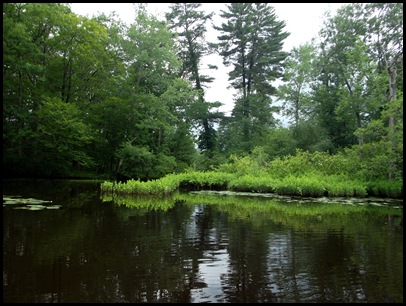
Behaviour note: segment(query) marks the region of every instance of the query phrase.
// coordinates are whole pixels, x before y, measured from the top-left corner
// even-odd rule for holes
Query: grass
[[[128,195],[164,195],[171,194],[177,190],[223,190],[268,193],[274,193],[282,195],[302,196],[311,197],[320,197],[324,196],[333,197],[359,197],[374,196],[398,198],[403,196],[403,186],[401,182],[395,181],[390,182],[386,181],[365,182],[357,180],[348,180],[345,176],[329,175],[323,175],[313,172],[306,175],[297,176],[291,175],[280,178],[274,178],[263,173],[257,176],[250,174],[240,175],[229,173],[212,171],[204,172],[193,171],[177,174],[170,174],[160,179],[145,181],[131,179],[126,182],[116,182],[106,181],[101,184],[101,192],[106,193]]]

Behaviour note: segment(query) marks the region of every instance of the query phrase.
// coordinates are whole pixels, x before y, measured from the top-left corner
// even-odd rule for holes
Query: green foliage
[[[348,125],[351,121],[356,128],[362,128],[367,124],[371,117],[374,117],[377,113],[381,104],[382,92],[384,90],[386,81],[381,74],[375,72],[375,67],[367,53],[368,47],[358,39],[350,51],[345,51],[345,55],[347,61],[346,65],[343,69],[343,77],[345,81],[340,92],[340,97],[339,102],[335,108],[335,112],[339,120],[345,121]],[[361,144],[364,142],[362,134],[358,134],[358,143]]]
[[[179,188],[195,189],[199,189],[197,190],[204,189],[226,189],[229,182],[234,176],[233,174],[220,172],[211,171],[205,172],[200,172],[193,171],[184,173],[178,175],[179,181]]]
[[[278,99],[283,101],[283,110],[285,115],[288,117],[297,129],[302,119],[306,119],[314,108],[314,102],[311,98],[311,89],[314,82],[315,70],[316,66],[314,64],[316,54],[315,53],[315,46],[311,43],[307,43],[295,48],[293,48],[286,62],[286,69],[285,78],[287,83],[278,87]]]
[[[120,170],[121,174],[128,177],[132,177],[136,172],[138,175],[138,177],[145,178],[148,172],[152,167],[155,159],[154,154],[151,153],[148,147],[144,146],[145,147],[133,146],[130,142],[126,142],[121,145],[121,150],[117,151],[117,157],[122,160],[122,167]]]
[[[101,184],[101,190],[105,192],[117,194],[170,194],[178,188],[199,189],[225,189],[229,181],[234,178],[234,175],[228,173],[214,172],[196,172],[192,171],[178,174],[169,174],[159,179],[147,181],[143,182],[139,180],[130,179],[124,183],[120,182],[114,183],[107,181]]]
[[[192,163],[188,169],[190,170],[197,171],[211,171],[217,169],[218,166],[226,162],[227,160],[223,153],[218,151],[219,150],[214,150],[211,155],[209,152],[197,152],[194,157]]]
[[[380,197],[398,198],[402,197],[403,199],[403,181],[383,180],[374,180],[376,181],[371,181],[367,183],[367,188],[368,194],[369,194]]]
[[[180,74],[195,84],[195,88],[200,89],[203,84],[212,82],[213,78],[202,75],[199,66],[203,56],[209,53],[208,44],[205,38],[206,28],[206,23],[212,18],[213,13],[206,14],[204,11],[200,10],[202,3],[172,3],[170,6],[170,12],[166,13],[166,19],[170,29],[176,31],[178,41],[180,45],[179,56],[183,61],[183,66]]]
[[[16,4],[5,4],[5,26],[4,37],[5,47],[4,51],[5,57],[3,95],[5,103],[3,119],[5,130],[4,137],[7,149],[3,150],[9,174],[44,176],[66,176],[78,171],[91,170],[96,165],[92,148],[96,136],[92,125],[93,115],[89,107],[83,108],[96,95],[96,81],[98,87],[102,88],[107,79],[100,73],[102,66],[108,69],[111,61],[106,60],[105,52],[106,34],[105,27],[92,20],[75,16],[65,4],[52,3],[48,4],[40,3]],[[59,103],[60,99],[68,104]]]
[[[211,83],[215,78],[203,74],[201,66],[203,56],[214,52],[208,47],[208,43],[205,38],[206,28],[206,24],[212,17],[213,13],[207,14],[200,10],[201,3],[174,3],[170,5],[171,11],[165,15],[170,29],[176,31],[177,36],[176,39],[179,44],[179,56],[182,60],[182,67],[179,74],[183,78],[191,82],[197,93],[197,98],[190,105],[188,112],[188,118],[197,129],[197,145],[201,151],[207,153],[208,157],[213,157],[213,153],[216,149],[217,145],[217,136],[216,131],[213,126],[218,119],[223,117],[222,112],[212,111],[212,109],[221,105],[221,102],[207,102],[204,97],[204,87],[206,83]]]
[[[353,182],[349,181],[344,181],[338,180],[333,182],[329,182],[329,186],[327,188],[328,196],[335,197],[339,196],[342,197],[351,197],[358,196],[362,197],[366,196],[366,187],[364,186],[360,186]]]
[[[273,177],[279,178],[283,178],[291,174],[297,176],[305,174],[307,172],[311,171],[311,163],[303,152],[297,149],[297,153],[295,156],[289,155],[281,158],[279,157],[275,158],[269,165],[267,170],[269,174]]]
[[[365,145],[361,147],[356,146],[333,155],[326,152],[317,152],[311,153],[308,151],[297,150],[295,155],[286,156],[282,158],[276,158],[269,164],[268,171],[272,176],[282,178],[291,174],[296,176],[300,176],[315,173],[328,176],[335,175],[339,175],[354,179],[367,180],[387,177],[388,160],[385,161],[387,146],[374,144],[373,146]]]
[[[252,222],[261,227],[262,221],[271,219],[278,224],[288,224],[296,228],[307,229],[311,227],[319,230],[323,228],[328,229],[332,227],[346,231],[351,231],[351,227],[347,226],[343,227],[343,219],[337,216],[353,216],[358,220],[362,220],[361,216],[372,210],[379,216],[378,219],[386,215],[394,215],[398,216],[402,214],[402,210],[393,206],[381,207],[375,211],[373,205],[368,205],[370,201],[363,199],[331,199],[325,198],[319,199],[282,197],[278,196],[273,197],[265,196],[250,196],[228,193],[227,196],[216,196],[216,194],[199,192],[200,193],[175,193],[170,196],[164,196],[160,197],[154,196],[113,196],[106,194],[102,194],[101,198],[103,202],[113,202],[117,205],[140,209],[146,211],[157,210],[166,211],[172,208],[177,201],[184,203],[184,205],[191,205],[200,204],[215,205],[214,209],[226,212],[231,219],[236,219],[245,222]]]
[[[323,152],[312,152],[297,150],[296,156],[288,156],[284,158],[277,158],[272,161],[268,162],[262,148],[256,148],[250,156],[239,157],[231,156],[230,162],[220,165],[216,171],[202,172],[192,171],[178,174],[168,175],[157,181],[139,182],[130,181],[125,184],[113,185],[107,182],[103,188],[109,190],[113,188],[114,192],[137,193],[148,193],[170,192],[178,188],[191,190],[212,189],[252,192],[260,192],[309,197],[320,197],[324,196],[335,197],[363,197],[370,195],[396,197],[402,196],[403,192],[401,181],[395,181],[389,182],[379,181],[375,184],[371,181],[362,177],[362,161],[356,159],[357,154],[352,150],[334,155]],[[169,186],[164,190],[162,186]]]
[[[373,194],[400,196],[404,191],[398,186],[403,180],[403,51],[402,4],[389,3],[351,4],[342,7],[334,17],[327,16],[320,34],[320,44],[311,43],[292,49],[289,55],[281,49],[288,33],[284,32],[285,23],[278,20],[274,10],[268,3],[232,3],[220,14],[228,21],[216,27],[220,32],[218,44],[208,44],[204,36],[205,26],[212,15],[199,10],[201,4],[172,4],[168,24],[148,14],[140,6],[133,24],[128,27],[111,16],[100,15],[90,18],[73,14],[68,5],[56,3],[4,3],[3,8],[3,164],[6,175],[37,176],[99,176],[141,180],[133,189],[140,193],[170,192],[180,187],[242,190],[316,196],[327,195],[361,196]],[[229,73],[231,84],[237,91],[235,107],[228,118],[214,110],[222,103],[205,101],[203,85],[212,81],[212,77],[202,74],[201,66],[203,56],[213,51],[218,52],[232,69]],[[280,108],[272,105],[277,90],[272,85],[277,78],[286,81],[280,88],[279,98],[285,100],[285,112],[296,125],[287,128],[277,127],[273,114]],[[118,189],[125,191],[127,187],[119,185]]]
[[[101,198],[103,202],[109,202],[113,201],[115,205],[131,208],[145,209],[147,211],[167,211],[175,206],[175,202],[172,198],[168,197],[146,196],[114,196],[105,194],[101,194]]]
[[[38,143],[38,147],[42,149],[37,152],[39,164],[47,164],[48,169],[44,169],[43,173],[50,175],[68,175],[73,163],[83,168],[90,168],[94,165],[94,161],[90,156],[86,154],[84,149],[94,138],[94,134],[90,126],[83,122],[81,114],[77,107],[73,104],[68,104],[63,102],[59,99],[51,98],[45,98],[42,104],[42,108],[36,112],[37,118],[41,123],[38,127],[38,132],[34,134],[35,139]]]
[[[320,124],[316,118],[309,118],[311,119],[301,122],[298,127],[289,127],[292,131],[293,137],[295,139],[296,147],[305,151],[315,152],[319,151],[324,152],[328,152],[333,151],[334,147],[326,129]]]
[[[272,113],[276,111],[276,107],[271,107],[272,99],[269,97],[277,92],[271,82],[283,77],[284,61],[288,53],[282,50],[283,42],[290,34],[284,31],[285,23],[277,19],[274,8],[267,3],[232,3],[227,5],[227,10],[221,12],[220,16],[226,19],[226,23],[213,27],[221,33],[218,37],[219,43],[213,44],[223,58],[223,63],[227,66],[232,65],[232,70],[228,73],[231,84],[238,92],[231,118],[222,123],[227,132],[223,134],[226,150],[236,153],[247,153],[255,147],[263,144],[266,138],[267,132],[275,123]]]
[[[176,55],[176,49],[172,34],[164,24],[155,17],[148,14],[143,10],[137,10],[135,21],[129,28],[127,34],[128,38],[123,44],[126,57],[130,64],[128,71],[135,87],[135,93],[149,93],[158,96],[162,95],[166,90],[180,67],[181,63]]]
[[[279,127],[280,128],[271,129],[269,132],[264,145],[263,144],[264,149],[272,160],[277,157],[282,157],[286,155],[291,155],[295,154],[296,149],[297,145],[297,141],[294,136],[292,130],[287,128]]]
[[[143,181],[131,179],[124,183],[120,182],[112,182],[106,181],[102,183],[100,188],[103,193],[112,194],[128,194],[126,195],[135,194],[147,195],[156,194],[170,194],[178,187],[179,183],[177,178],[169,175],[164,178],[156,180],[152,180],[144,182]]]
[[[234,191],[249,192],[270,193],[275,192],[275,187],[277,184],[277,180],[271,178],[271,177],[264,175],[260,176],[256,176],[249,174],[245,174],[247,175],[237,176],[228,183],[228,189]]]
[[[352,177],[364,180],[370,180],[383,179],[388,178],[390,170],[390,166],[392,162],[390,155],[390,148],[386,142],[381,141],[367,144],[363,144],[362,146],[356,145],[351,148],[345,150],[346,154],[353,162],[352,174],[351,175]]]
[[[248,174],[256,175],[260,175],[264,170],[267,164],[267,157],[262,147],[256,147],[250,155],[239,157],[235,155],[231,155],[228,162],[220,165],[217,169],[221,172],[233,173],[238,176],[242,176]]]
[[[326,184],[322,181],[321,181],[319,176],[311,175],[303,176],[299,177],[293,176],[289,176],[282,179],[275,187],[275,192],[279,194],[286,194],[315,197],[319,197],[325,195],[326,188]]]
[[[238,157],[234,155],[233,154],[230,158],[231,163],[224,164],[219,166],[219,171],[224,171],[230,173],[235,173],[239,176],[241,176],[252,172],[253,170],[252,166],[256,166],[254,161],[253,161],[251,157],[247,156],[242,157]]]
[[[290,33],[284,32],[285,22],[278,20],[273,7],[266,3],[232,3],[227,5],[227,11],[222,11],[220,16],[228,21],[220,26],[213,27],[222,33],[218,36],[220,53],[226,66],[233,64],[234,68],[229,74],[233,87],[243,91],[242,99],[246,99],[256,90],[265,93],[272,94],[274,89],[270,82],[282,76],[281,69],[284,60],[289,53],[282,51],[283,40],[287,38]]]

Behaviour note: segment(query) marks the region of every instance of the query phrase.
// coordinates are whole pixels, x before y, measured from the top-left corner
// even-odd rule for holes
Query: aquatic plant
[[[3,206],[10,205],[16,206],[12,208],[15,208],[13,209],[35,210],[54,209],[58,209],[62,207],[61,205],[49,204],[53,202],[48,200],[43,200],[31,198],[25,198],[18,196],[4,196],[3,194]]]
[[[246,192],[270,192],[282,195],[320,197],[324,196],[335,197],[356,197],[377,196],[398,198],[403,196],[403,182],[399,180],[387,180],[367,181],[358,175],[351,173],[351,168],[356,165],[344,154],[330,155],[325,152],[319,152],[311,153],[298,150],[295,156],[287,156],[283,158],[277,158],[270,162],[259,162],[248,155],[240,158],[233,156],[228,163],[219,166],[217,170],[209,171],[191,171],[175,174],[170,174],[158,179],[144,182],[132,179],[125,182],[105,182],[101,184],[101,191],[120,194],[169,194],[178,189],[187,190],[226,190]]]

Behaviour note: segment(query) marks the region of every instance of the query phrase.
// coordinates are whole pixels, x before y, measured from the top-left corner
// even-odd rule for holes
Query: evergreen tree
[[[217,141],[217,136],[214,127],[214,123],[223,116],[222,113],[212,111],[212,109],[220,106],[220,102],[207,102],[204,97],[204,90],[205,84],[213,82],[213,78],[202,74],[201,61],[203,56],[209,54],[209,49],[205,37],[207,20],[211,20],[213,13],[207,14],[200,10],[201,3],[173,3],[170,7],[171,11],[165,15],[170,29],[176,31],[178,43],[180,48],[179,55],[183,64],[180,73],[182,77],[190,81],[199,93],[197,101],[191,107],[189,114],[192,119],[197,122],[197,128],[201,130],[198,139],[198,145],[200,149],[211,157],[214,153]],[[218,67],[208,67],[212,69]]]
[[[277,20],[274,8],[265,3],[232,3],[227,6],[228,11],[221,11],[220,16],[226,19],[225,23],[214,27],[222,33],[218,37],[220,42],[214,45],[219,49],[219,53],[223,58],[223,63],[227,66],[233,65],[233,69],[228,73],[231,84],[238,92],[238,97],[232,115],[234,119],[231,124],[235,126],[229,128],[237,142],[238,148],[243,151],[251,150],[257,142],[261,142],[264,136],[257,133],[264,133],[274,122],[272,115],[271,98],[276,92],[276,88],[272,85],[273,81],[283,77],[284,60],[289,53],[282,51],[283,41],[290,34],[283,31],[286,22]]]

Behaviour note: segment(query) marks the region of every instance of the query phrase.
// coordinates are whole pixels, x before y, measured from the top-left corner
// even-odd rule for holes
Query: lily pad
[[[44,210],[45,208],[46,207],[42,207],[32,206],[31,207],[29,206],[28,205],[26,209],[29,210]]]
[[[32,206],[19,206],[21,207],[16,207],[13,209],[18,209],[33,210],[43,210],[45,209],[45,205],[44,207]]]
[[[62,206],[60,205],[52,205],[48,206],[42,204],[52,203],[52,201],[36,199],[34,198],[23,198],[19,196],[4,196],[3,194],[3,208],[7,205],[24,205],[13,208],[16,209],[34,210],[53,209],[58,209]]]
[[[13,198],[7,197],[3,197],[3,204],[21,204],[21,200]]]
[[[46,206],[37,204],[29,204],[26,206],[33,208],[46,208]]]
[[[46,206],[46,209],[58,209],[62,207],[61,205],[53,205],[49,206]]]
[[[47,203],[52,203],[52,201],[42,200],[31,198],[21,198],[7,197],[3,196],[3,204],[8,204],[6,205],[13,204],[35,204],[33,205]]]

